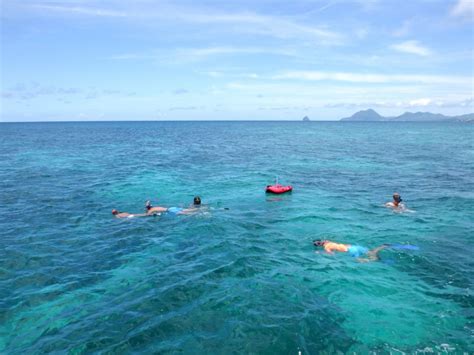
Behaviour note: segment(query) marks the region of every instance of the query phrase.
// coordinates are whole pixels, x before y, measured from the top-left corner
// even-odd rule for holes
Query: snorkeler
[[[332,255],[334,251],[342,252],[346,252],[350,254],[354,257],[357,257],[359,262],[367,262],[380,260],[378,253],[382,250],[390,247],[390,244],[384,244],[374,249],[370,250],[367,248],[362,246],[356,245],[337,243],[327,240],[314,240],[313,242],[314,246],[323,247],[326,252]],[[366,258],[360,258],[360,256],[364,256],[365,254]]]
[[[199,196],[195,196],[193,200],[193,206],[196,207],[201,205],[201,198]]]
[[[175,215],[192,214],[198,212],[201,205],[201,199],[199,196],[195,196],[193,200],[193,204],[191,204],[189,208],[175,207],[170,207],[168,208],[159,206],[155,207],[152,206],[150,201],[146,201],[145,206],[147,211],[147,215],[159,215],[162,213],[167,213]]]
[[[405,205],[401,202],[403,201],[399,193],[395,192],[393,195],[393,201],[386,203],[385,206],[390,208],[399,209],[405,209]]]
[[[156,206],[158,207],[153,207],[151,203],[152,202],[148,200],[145,204],[146,212],[147,215],[158,215],[167,211],[168,209],[164,207]]]
[[[118,210],[114,209],[113,208],[112,213],[116,218],[127,218],[142,217],[149,216],[146,214],[133,214],[126,212],[119,212]]]
[[[193,200],[193,204],[189,205],[191,206],[187,208],[171,207],[167,209],[168,212],[176,214],[190,214],[197,213],[201,207],[201,199],[199,196],[195,196]]]

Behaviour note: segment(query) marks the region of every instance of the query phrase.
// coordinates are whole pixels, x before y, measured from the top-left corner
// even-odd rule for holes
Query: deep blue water
[[[220,353],[314,354],[320,352],[458,352],[474,350],[474,264],[473,260],[474,164],[474,125],[457,123],[225,122],[120,122],[111,123],[0,123],[0,353],[89,352],[122,353]],[[373,248],[386,242],[419,245],[419,251],[383,250],[379,262],[359,263],[349,255],[316,253],[311,241],[317,237]],[[112,218],[111,209],[142,213],[145,200],[152,199],[155,205],[186,207],[199,194],[210,210],[195,215],[121,219]],[[264,195],[264,187],[276,178],[295,187],[293,193],[277,197]],[[399,191],[413,213],[395,213],[383,207],[394,191]]]

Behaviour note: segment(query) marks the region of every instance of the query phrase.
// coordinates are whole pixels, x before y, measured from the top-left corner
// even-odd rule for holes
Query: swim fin
[[[401,250],[411,250],[416,251],[420,249],[419,247],[415,245],[411,245],[395,244],[390,244],[389,246],[394,249]]]

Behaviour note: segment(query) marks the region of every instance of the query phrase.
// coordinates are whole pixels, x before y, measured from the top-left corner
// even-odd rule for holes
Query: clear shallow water
[[[204,122],[68,123],[0,124],[0,353],[76,352],[251,353],[292,353],[392,351],[458,352],[474,350],[473,237],[474,187],[474,125],[456,123]],[[351,256],[315,254],[311,241],[317,237],[372,247],[385,243],[407,243],[420,246],[420,251],[382,251],[382,261],[360,265]],[[212,207],[210,213],[188,216],[117,220],[110,215],[111,208],[141,213],[145,199],[152,199],[156,205],[187,206],[196,194]],[[277,197],[264,195],[264,187],[276,176],[295,187],[294,193]],[[396,214],[382,207],[396,190],[415,213]]]

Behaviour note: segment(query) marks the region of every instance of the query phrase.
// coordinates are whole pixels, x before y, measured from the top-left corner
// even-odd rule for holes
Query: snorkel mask
[[[152,207],[151,203],[148,199],[148,202],[147,200],[145,206],[146,210],[150,210]]]

